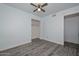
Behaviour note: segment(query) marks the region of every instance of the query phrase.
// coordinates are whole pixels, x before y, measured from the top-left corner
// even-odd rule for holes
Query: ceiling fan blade
[[[41,11],[45,12],[45,10],[41,8]]]
[[[38,7],[32,3],[29,3],[32,5],[36,7]]]
[[[37,11],[37,10],[36,8],[33,12]]]
[[[46,3],[41,6],[42,7],[47,6],[49,4],[47,3]]]

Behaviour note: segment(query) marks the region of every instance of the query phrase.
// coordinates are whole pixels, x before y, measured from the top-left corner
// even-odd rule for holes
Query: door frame
[[[32,39],[32,22],[33,20],[39,22],[41,21],[34,18],[31,18],[31,41]]]
[[[75,13],[66,15],[62,16],[64,17],[64,43],[65,41],[65,16],[74,15],[75,14],[79,14],[79,12],[77,13]],[[79,33],[78,35],[78,43],[79,41]],[[70,43],[72,43],[71,41]]]

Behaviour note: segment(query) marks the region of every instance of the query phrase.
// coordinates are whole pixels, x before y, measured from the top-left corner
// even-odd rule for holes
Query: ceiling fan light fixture
[[[36,5],[32,3],[29,3],[33,6],[37,8],[36,9],[32,11],[35,12],[36,11],[40,12],[40,11],[44,12],[46,11],[42,8],[48,5],[47,3],[41,4],[39,3]]]
[[[40,7],[39,9],[38,7],[38,11],[41,11]]]

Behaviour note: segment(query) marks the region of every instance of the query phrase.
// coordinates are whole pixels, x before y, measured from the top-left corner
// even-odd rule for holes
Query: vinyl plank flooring
[[[70,43],[65,43],[65,46],[64,46],[51,42],[40,39],[33,39],[33,41],[29,43],[15,47],[4,51],[0,52],[0,56],[79,56],[79,48],[76,48],[75,46],[77,45],[74,45],[74,47],[71,45],[73,45],[73,44],[67,45]]]

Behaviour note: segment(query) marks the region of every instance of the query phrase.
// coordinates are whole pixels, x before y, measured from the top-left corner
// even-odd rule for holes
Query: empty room
[[[79,56],[79,3],[0,3],[0,56]]]

